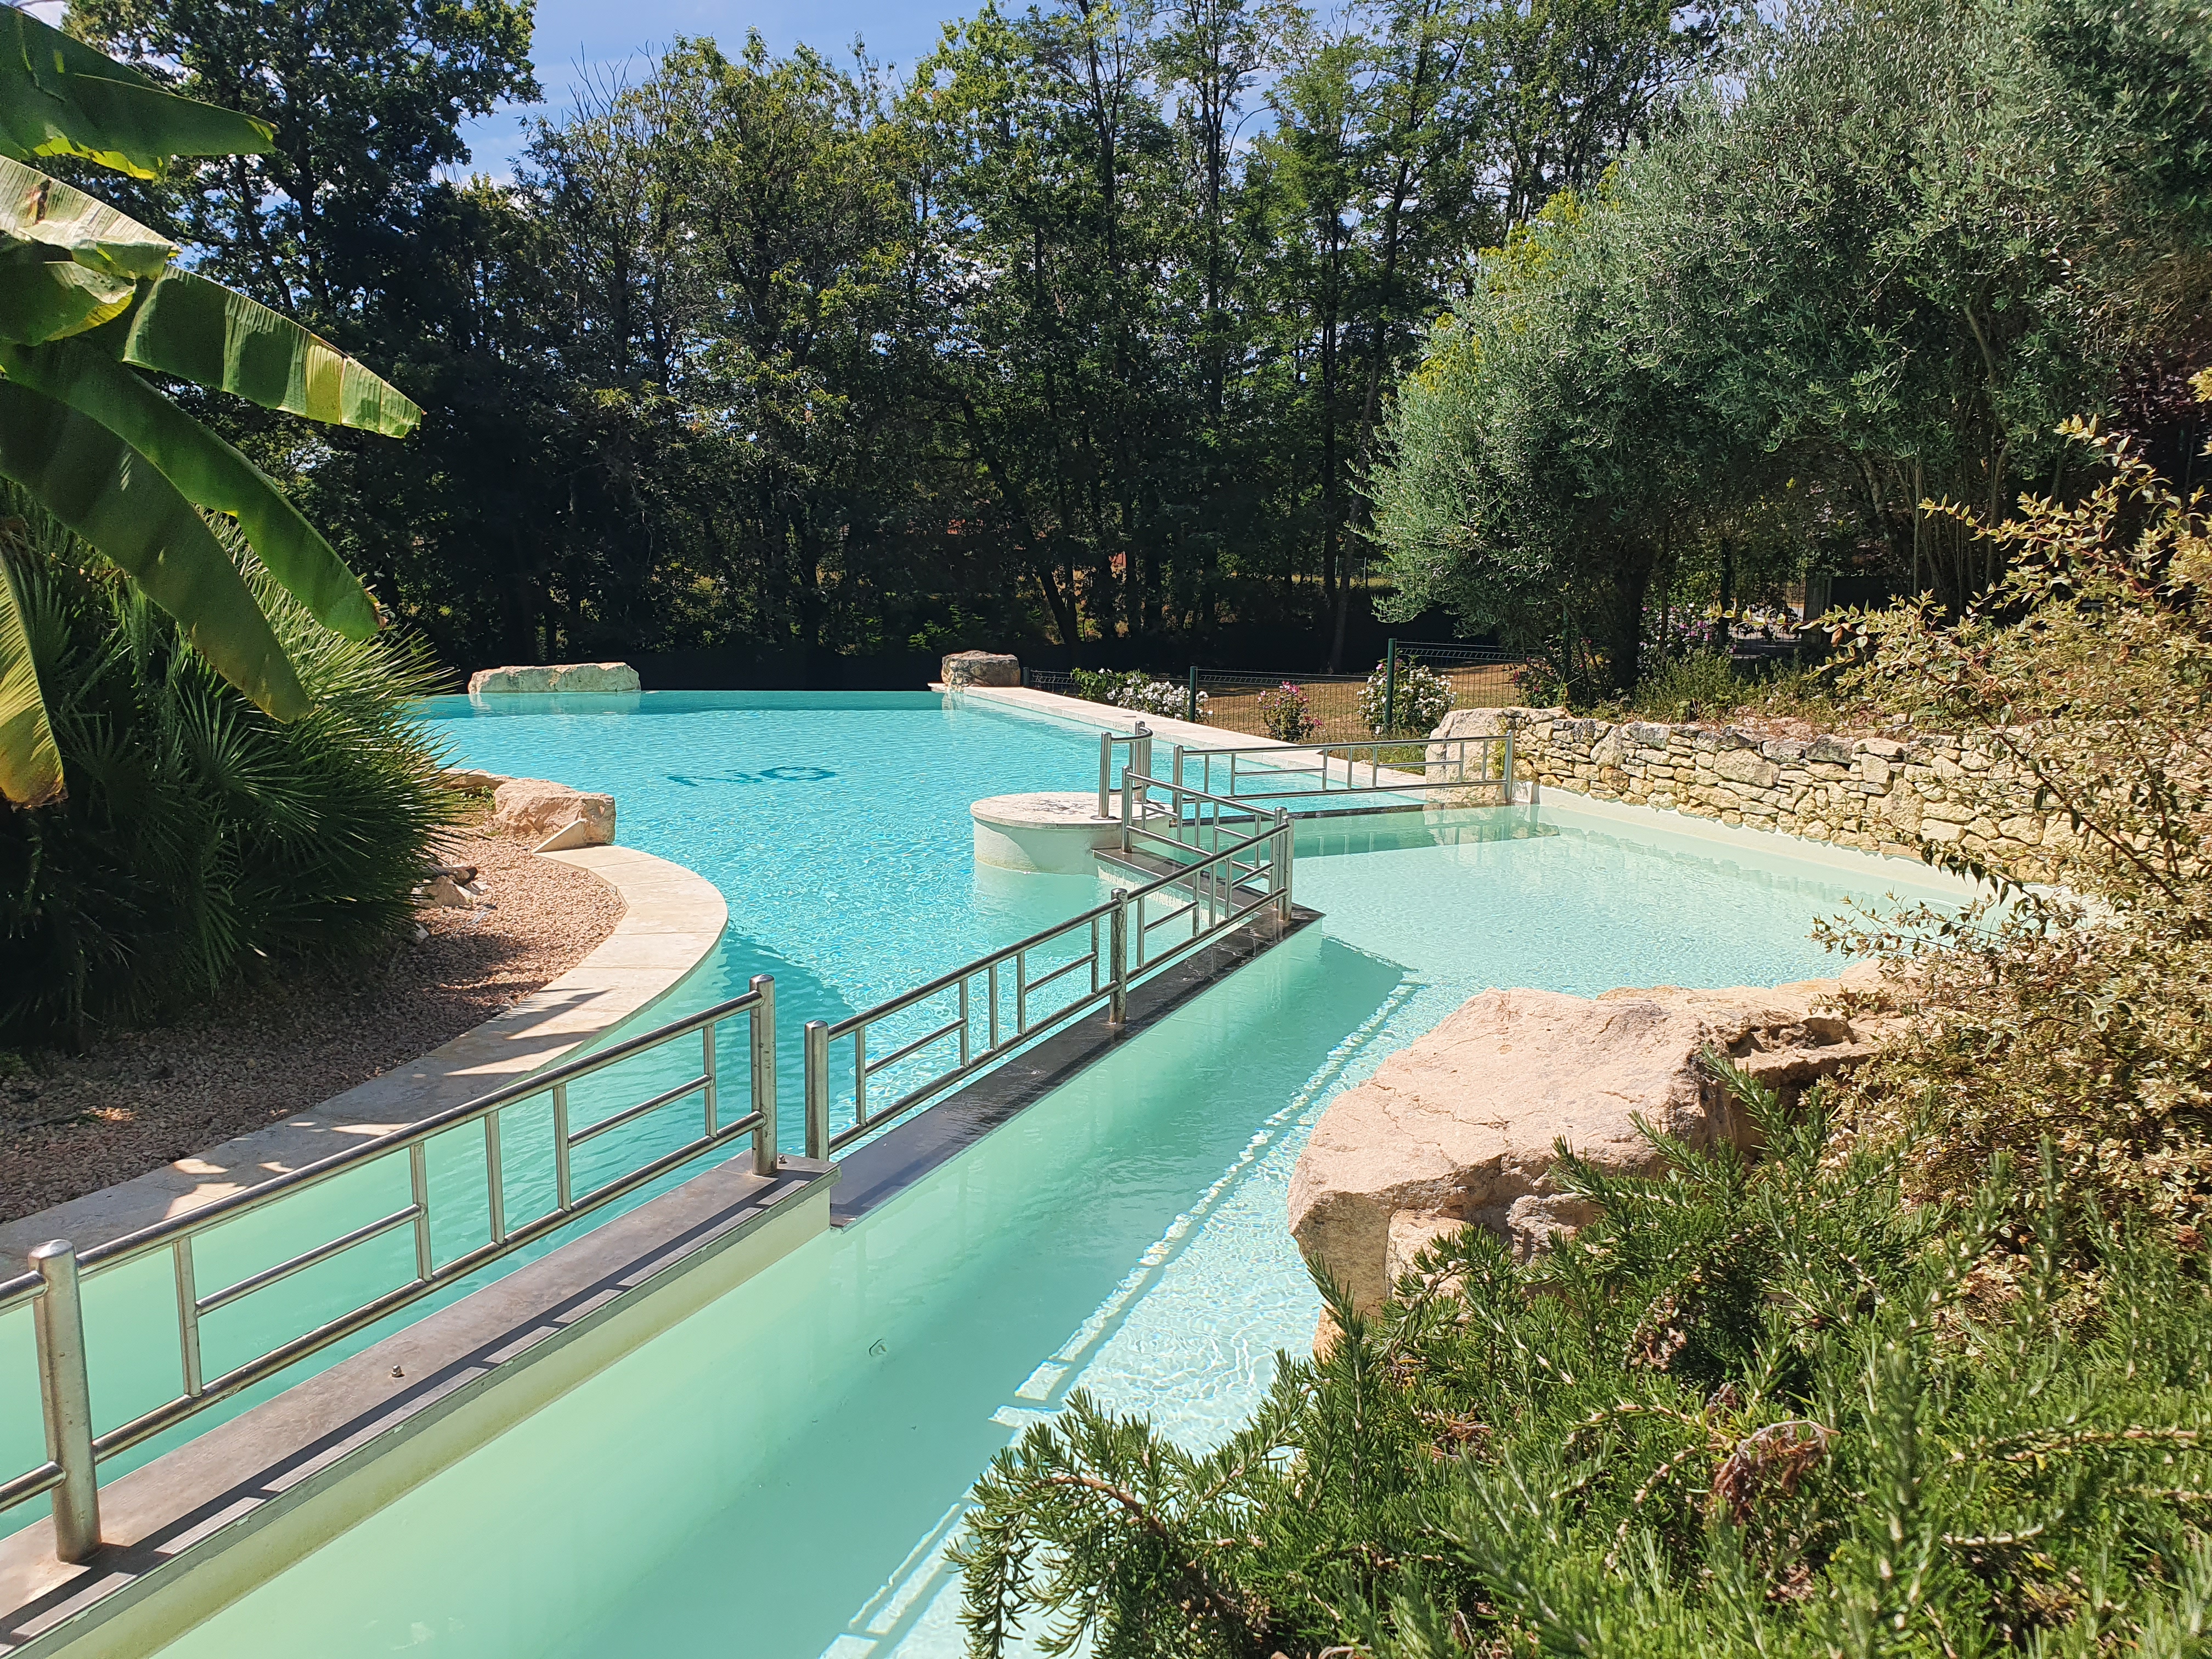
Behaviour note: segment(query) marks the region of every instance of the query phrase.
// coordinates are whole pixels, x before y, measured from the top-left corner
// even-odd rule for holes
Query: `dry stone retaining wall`
[[[1896,735],[1777,739],[1732,728],[1575,718],[1559,708],[1455,710],[1433,734],[1438,738],[1492,733],[1513,723],[1516,776],[1597,798],[1651,806],[1863,850],[1918,858],[1923,840],[1978,855],[1997,854],[2012,868],[2040,874],[2044,851],[2070,842],[2075,835],[2063,811],[2035,805],[2033,783],[1994,738],[1899,731]]]

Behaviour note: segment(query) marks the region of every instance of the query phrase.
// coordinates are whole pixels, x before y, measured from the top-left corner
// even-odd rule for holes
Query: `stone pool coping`
[[[66,1237],[82,1251],[195,1209],[449,1108],[466,1103],[562,1059],[659,1002],[714,951],[726,927],[727,906],[719,889],[690,869],[633,848],[609,845],[542,854],[599,877],[615,889],[626,908],[612,933],[576,966],[503,1012],[416,1059],[281,1121],[134,1178],[0,1225],[0,1262],[21,1263],[33,1246]]]

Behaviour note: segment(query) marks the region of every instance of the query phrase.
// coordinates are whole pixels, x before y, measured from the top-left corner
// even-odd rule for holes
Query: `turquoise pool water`
[[[1331,1096],[1484,986],[1516,983],[1587,993],[1624,983],[1769,983],[1832,966],[1806,937],[1814,918],[1908,884],[1911,871],[1869,866],[1864,875],[1617,825],[1561,805],[1502,840],[1503,814],[1431,829],[1415,814],[1301,835],[1297,890],[1325,920],[1231,977],[863,1222],[803,1249],[173,1644],[179,1659],[428,1651],[482,1659],[629,1659],[629,1656],[927,1656],[959,1652],[956,1591],[940,1562],[969,1485],[995,1449],[1080,1385],[1201,1445],[1245,1414],[1267,1386],[1275,1352],[1306,1345],[1318,1306],[1283,1225],[1284,1192],[1304,1133]],[[1089,901],[1094,884],[974,871],[965,807],[980,794],[1094,782],[1096,739],[1079,729],[922,699],[645,698],[641,717],[587,706],[499,719],[465,714],[441,727],[469,763],[615,790],[625,841],[699,868],[730,896],[731,933],[717,962],[683,996],[696,1006],[773,970],[790,1026],[856,1007]]]

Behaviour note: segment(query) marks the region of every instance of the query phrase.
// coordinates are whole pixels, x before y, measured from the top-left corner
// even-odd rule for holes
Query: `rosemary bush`
[[[1321,1361],[1283,1358],[1267,1406],[1221,1449],[1200,1456],[1080,1397],[995,1461],[958,1553],[975,1653],[1000,1654],[1019,1635],[1051,1651],[1170,1659],[1544,1653],[1670,1656],[2204,1652],[2212,1559],[2197,1522],[2212,1500],[2212,1255],[2204,1236],[2069,1201],[2053,1168],[2015,1182],[2003,1168],[1962,1201],[1911,1205],[1901,1194],[1905,1145],[1832,1158],[1829,1109],[1818,1094],[1794,1122],[1747,1079],[1729,1083],[1769,1139],[1761,1161],[1672,1144],[1667,1177],[1621,1181],[1567,1166],[1599,1218],[1531,1267],[1479,1229],[1425,1254],[1376,1319],[1331,1294],[1341,1338]]]

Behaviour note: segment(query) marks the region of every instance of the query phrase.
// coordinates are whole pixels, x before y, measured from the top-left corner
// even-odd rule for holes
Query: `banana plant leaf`
[[[123,313],[136,292],[137,278],[157,276],[178,250],[173,243],[104,204],[29,167],[0,155],[0,338],[32,342],[55,338],[98,326]]]
[[[325,540],[259,469],[153,386],[86,339],[73,339],[33,347],[0,344],[0,374],[93,418],[148,459],[192,503],[234,514],[246,538],[274,578],[301,600],[319,622],[352,640],[370,639],[379,628],[375,609],[359,580]]]
[[[171,266],[145,288],[135,306],[110,328],[121,361],[244,396],[253,402],[326,422],[402,437],[414,431],[422,416],[420,406],[337,348],[264,306],[211,281]]]
[[[4,558],[0,558],[0,797],[16,808],[44,805],[61,798],[64,792],[63,768],[37,678],[16,590]]]
[[[76,155],[138,178],[152,178],[167,156],[265,153],[273,148],[273,130],[261,120],[161,90],[147,76],[11,6],[0,7],[0,155],[27,161],[39,156]]]
[[[0,471],[15,479],[61,521],[127,572],[148,595],[176,617],[193,645],[223,677],[277,720],[296,719],[311,706],[285,653],[236,567],[198,510],[149,461],[91,417],[12,381],[0,380]]]

